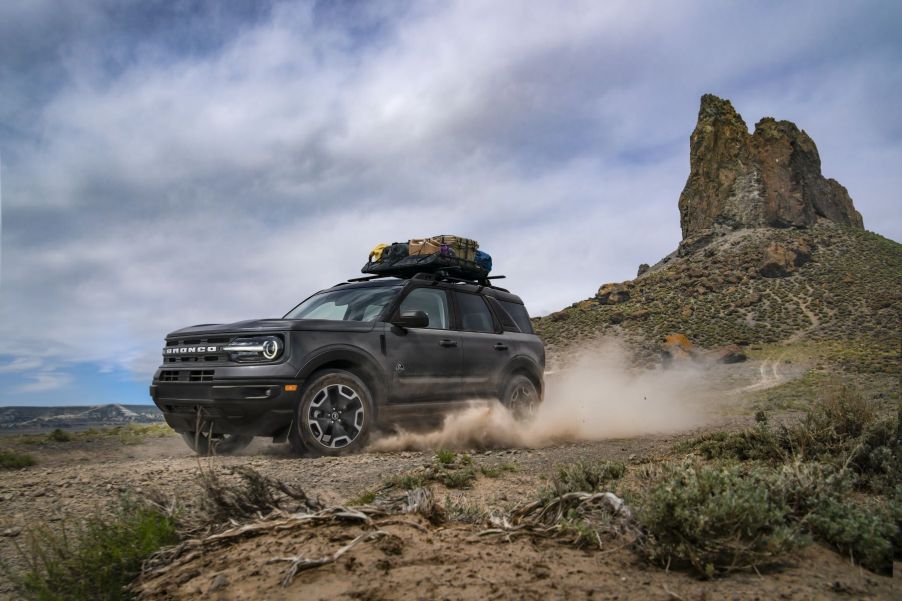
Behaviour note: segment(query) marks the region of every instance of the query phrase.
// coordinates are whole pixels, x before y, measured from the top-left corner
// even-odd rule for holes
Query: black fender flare
[[[296,377],[299,380],[307,380],[311,374],[320,369],[332,365],[337,367],[346,366],[353,366],[364,373],[359,374],[372,389],[374,408],[378,414],[378,407],[385,401],[388,388],[384,376],[384,371],[377,360],[369,353],[356,346],[337,344],[322,348],[313,356],[309,358],[299,370]]]
[[[536,385],[540,398],[544,398],[544,383],[543,370],[536,361],[525,355],[519,355],[512,358],[508,364],[504,368],[499,384],[499,398],[503,396],[505,386],[510,377],[515,373],[525,373]]]

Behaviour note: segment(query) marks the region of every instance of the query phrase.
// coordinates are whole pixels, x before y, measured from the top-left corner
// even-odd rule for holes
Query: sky
[[[476,238],[535,316],[592,296],[602,283],[633,278],[640,263],[654,263],[675,249],[680,239],[677,199],[689,172],[689,139],[704,92],[729,98],[751,128],[763,116],[792,120],[811,135],[819,147],[824,174],[846,185],[869,230],[902,241],[902,110],[902,2],[567,1],[255,2],[32,0],[0,3],[0,405],[144,403],[166,332],[188,325],[282,315],[307,295],[356,275],[375,244],[444,233]]]

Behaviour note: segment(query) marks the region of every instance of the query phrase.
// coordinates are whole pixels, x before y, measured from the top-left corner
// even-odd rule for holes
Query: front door
[[[398,311],[424,311],[430,320],[427,328],[401,328],[389,325],[386,334],[386,354],[393,373],[391,378],[392,388],[391,399],[395,402],[446,400],[459,397],[461,392],[461,337],[459,332],[450,329],[452,323],[448,293],[445,289],[430,287],[412,288],[401,302]]]

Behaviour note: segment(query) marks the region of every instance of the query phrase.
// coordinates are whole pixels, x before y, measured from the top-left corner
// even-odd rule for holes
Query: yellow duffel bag
[[[381,261],[384,250],[390,245],[381,243],[374,247],[369,255],[369,262],[377,262]]]

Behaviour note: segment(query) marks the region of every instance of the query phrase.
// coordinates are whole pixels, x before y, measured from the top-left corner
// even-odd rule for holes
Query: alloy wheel
[[[527,380],[516,383],[510,394],[509,401],[509,409],[517,419],[525,419],[533,416],[537,410],[538,402],[538,395],[533,384]]]
[[[336,449],[348,446],[359,437],[363,429],[365,418],[364,404],[357,392],[352,388],[343,384],[328,384],[318,391],[311,401],[307,414],[307,423],[311,434],[322,446]]]

